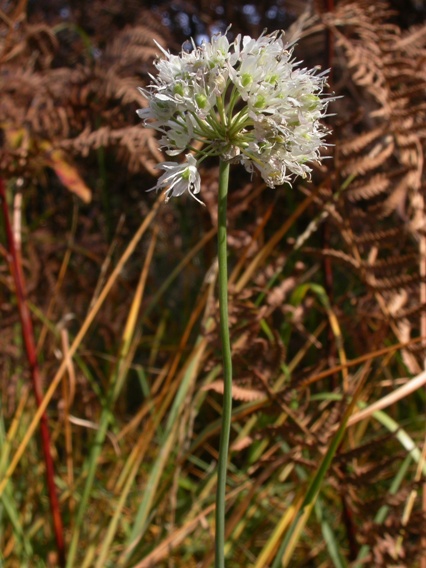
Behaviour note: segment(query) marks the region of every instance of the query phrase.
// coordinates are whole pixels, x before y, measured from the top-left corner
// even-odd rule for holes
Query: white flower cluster
[[[319,151],[327,132],[320,122],[332,97],[321,96],[326,80],[325,73],[317,74],[313,70],[300,69],[292,58],[292,49],[283,42],[282,33],[276,32],[269,35],[262,34],[257,40],[239,35],[231,44],[226,35],[215,35],[209,43],[205,43],[189,52],[184,51],[178,56],[169,53],[159,46],[165,57],[156,61],[157,76],[152,78],[153,83],[141,92],[147,100],[148,106],[137,111],[145,124],[161,133],[160,145],[171,157],[187,151],[186,162],[181,165],[174,162],[166,162],[158,166],[165,170],[154,189],[167,188],[165,197],[178,196],[187,191],[193,196],[200,191],[200,178],[197,166],[207,156],[219,156],[225,160],[239,161],[251,173],[256,166],[268,186],[274,187],[290,180],[291,174],[307,177],[311,170],[307,162],[320,159]],[[201,141],[202,151],[194,148],[194,141]]]

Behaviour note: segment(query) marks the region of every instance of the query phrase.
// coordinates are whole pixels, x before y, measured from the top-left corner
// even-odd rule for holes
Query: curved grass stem
[[[218,475],[216,499],[216,528],[215,551],[215,568],[225,568],[225,505],[227,470],[231,421],[232,405],[232,364],[228,317],[228,286],[227,263],[227,200],[229,180],[229,163],[220,160],[218,211],[218,250],[220,329],[222,349],[224,384],[221,431],[220,440],[218,466]]]

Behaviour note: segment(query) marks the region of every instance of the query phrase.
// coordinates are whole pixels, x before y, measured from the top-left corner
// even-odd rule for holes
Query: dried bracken
[[[406,340],[415,335],[422,324],[422,307],[424,303],[424,259],[426,221],[424,209],[424,196],[426,185],[424,158],[426,134],[426,105],[425,101],[426,77],[424,62],[426,55],[426,28],[420,25],[404,31],[394,23],[396,14],[386,3],[352,2],[346,1],[338,4],[333,12],[321,14],[321,24],[332,33],[338,50],[335,75],[340,92],[346,95],[336,106],[339,117],[335,129],[335,163],[336,179],[334,190],[339,197],[337,207],[342,223],[337,216],[333,217],[344,240],[345,253],[351,257],[353,270],[375,295],[378,307],[386,319],[392,318],[397,328],[399,316],[411,327],[411,333],[403,335]],[[402,290],[408,291],[404,301],[404,311],[390,313],[387,307]],[[342,253],[339,249],[333,257],[337,260]],[[350,115],[344,108],[350,100]],[[407,312],[414,316],[407,320]]]
[[[8,31],[3,21],[3,40],[0,46],[0,80],[2,95],[0,118],[3,140],[0,155],[0,173],[5,176],[28,176],[48,165],[48,153],[60,149],[66,150],[68,156],[86,156],[93,150],[115,148],[117,157],[132,171],[154,171],[154,166],[162,157],[153,139],[153,134],[136,125],[137,121],[132,113],[142,103],[136,87],[145,83],[148,73],[152,68],[152,61],[159,52],[153,41],[166,44],[167,39],[142,23],[125,27],[114,34],[114,39],[102,48],[88,40],[83,32],[72,26],[33,25],[26,22],[24,14],[15,15],[16,21],[12,21]],[[67,58],[66,47],[71,44],[79,45],[82,59],[76,63],[70,54]],[[144,14],[139,13],[139,21],[143,22]]]

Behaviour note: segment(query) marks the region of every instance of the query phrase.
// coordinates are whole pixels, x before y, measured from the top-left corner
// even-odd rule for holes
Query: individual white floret
[[[201,184],[200,176],[197,167],[197,162],[192,154],[186,154],[186,162],[182,164],[178,164],[174,162],[166,162],[159,164],[158,168],[166,171],[158,180],[156,185],[150,190],[161,190],[167,188],[165,193],[166,197],[166,202],[173,196],[180,196],[187,191],[193,198],[202,203],[195,195],[199,193]]]

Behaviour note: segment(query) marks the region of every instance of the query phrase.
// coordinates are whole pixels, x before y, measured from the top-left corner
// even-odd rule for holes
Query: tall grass
[[[29,303],[37,331],[42,323],[60,355],[58,364],[44,364],[45,395],[38,410],[27,387],[24,354],[13,400],[3,394],[1,478],[2,520],[2,558],[6,566],[52,565],[58,562],[41,473],[45,467],[37,446],[37,431],[43,411],[48,413],[57,473],[55,478],[64,522],[68,566],[211,566],[213,559],[215,468],[222,387],[216,312],[216,265],[208,266],[204,281],[191,285],[186,275],[215,234],[213,229],[197,240],[180,261],[170,261],[169,274],[159,287],[156,263],[161,262],[164,206],[159,198],[121,253],[109,259],[113,264],[81,323],[60,333],[53,320],[41,321],[42,311]],[[292,239],[312,202],[313,193],[301,199],[284,224],[278,223],[267,203],[257,220],[258,229],[231,262],[231,340],[237,363],[237,381],[233,389],[232,456],[227,493],[226,566],[263,566],[349,565],[349,531],[371,516],[379,527],[396,512],[385,498],[416,478],[412,463],[426,470],[414,439],[422,430],[416,413],[422,397],[408,392],[389,402],[392,416],[374,408],[356,421],[356,406],[370,404],[373,387],[376,401],[387,388],[385,380],[397,381],[404,369],[399,354],[404,348],[389,336],[386,347],[361,354],[356,351],[347,322],[352,315],[344,297],[355,282],[345,282],[331,306],[317,278],[318,266],[300,271],[303,255]],[[379,480],[381,500],[368,513],[351,511],[360,518],[353,527],[339,523],[343,501],[338,479],[361,466],[375,468],[374,460],[361,449],[377,445],[382,438],[388,450],[378,460],[388,463],[387,475]],[[100,348],[99,335],[107,313],[114,313],[114,293],[125,285],[122,277],[129,262],[140,273],[124,302],[126,309],[109,350]],[[324,333],[328,326],[333,330],[339,361],[324,368]],[[176,287],[190,295],[176,302],[166,324],[164,309]],[[366,542],[357,552],[358,560],[368,558],[373,544]],[[243,199],[262,199],[264,186],[257,186]],[[360,499],[371,499],[378,495],[362,485]],[[262,288],[250,285],[257,273],[267,280]],[[289,260],[273,269],[282,249]],[[60,274],[64,285],[73,276],[69,268]],[[280,303],[273,297],[285,289],[290,290]],[[134,256],[140,242],[144,243],[142,255]],[[24,226],[24,250],[30,230]],[[302,324],[297,309],[306,315]],[[411,437],[403,425],[411,427]],[[62,260],[71,252],[67,247]]]

